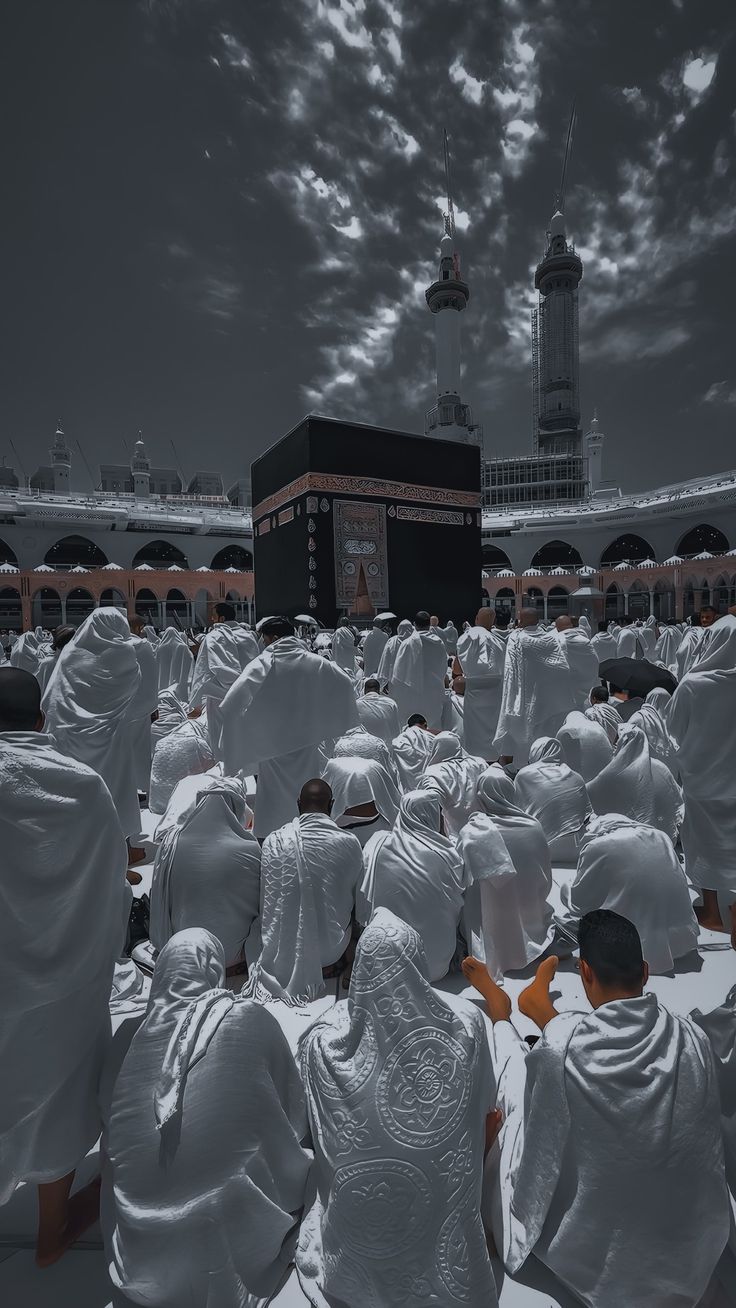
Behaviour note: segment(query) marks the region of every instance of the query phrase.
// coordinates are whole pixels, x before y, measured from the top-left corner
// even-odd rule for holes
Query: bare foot
[[[128,883],[133,886],[141,884],[143,879],[141,874],[130,869],[127,870],[126,877]]]
[[[729,933],[729,928],[724,927],[720,914],[715,915],[710,907],[703,905],[695,905],[694,910],[697,920],[702,928],[716,932]],[[732,922],[731,935],[733,944],[733,916]]]
[[[135,864],[145,861],[146,857],[146,849],[139,847],[129,846],[128,851],[128,858],[129,864]]]
[[[486,964],[470,956],[464,959],[461,965],[462,972],[468,981],[484,998],[489,1016],[493,1022],[506,1020],[510,1018],[512,1009],[511,1000],[508,994],[493,980],[488,971]]]
[[[65,1240],[67,1247],[74,1243],[99,1219],[100,1205],[101,1178],[99,1176],[72,1196],[69,1201],[69,1215],[65,1235]]]
[[[550,956],[542,961],[538,966],[534,980],[520,993],[517,1003],[520,1011],[542,1029],[557,1014],[550,998],[549,989],[555,974],[559,961],[556,956]]]

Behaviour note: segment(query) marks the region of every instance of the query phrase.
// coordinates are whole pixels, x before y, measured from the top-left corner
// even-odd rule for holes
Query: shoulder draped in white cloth
[[[629,720],[629,726],[641,727],[649,743],[651,757],[665,764],[677,780],[679,773],[676,748],[668,732],[663,715],[671,698],[667,691],[658,688],[648,694],[645,701]]]
[[[413,632],[400,646],[396,656],[390,688],[398,707],[400,723],[402,727],[414,713],[422,713],[431,728],[440,729],[445,701],[445,679],[448,667],[447,649],[442,638],[434,629]]]
[[[311,1156],[300,1145],[307,1129],[304,1100],[291,1053],[275,1019],[264,1008],[223,991],[224,961],[221,944],[205,930],[189,930],[172,937],[157,961],[146,1019],[135,1035],[115,1083],[103,1141],[110,1180],[103,1196],[103,1230],[111,1280],[130,1302],[156,1304],[158,1308],[206,1308],[217,1303],[257,1308],[278,1290],[293,1254]]]
[[[591,645],[596,656],[599,664],[607,660],[618,656],[618,644],[616,636],[608,632],[599,632],[591,637]]]
[[[643,955],[652,973],[670,972],[675,960],[697,949],[699,928],[693,909],[687,880],[670,840],[663,832],[615,813],[592,819],[581,840],[577,870],[573,883],[562,887],[562,898],[570,920],[576,922],[586,913],[601,908],[614,911],[634,923],[641,938]]]
[[[457,655],[465,680],[465,690],[463,698],[464,741],[467,752],[485,760],[491,759],[501,705],[506,644],[502,636],[492,628],[488,630],[480,626],[472,626],[457,640]]]
[[[389,746],[400,731],[398,711],[395,701],[386,695],[372,692],[360,696],[357,700],[357,709],[359,721],[366,731],[380,738]]]
[[[315,1154],[314,1197],[302,1224],[296,1259],[300,1283],[313,1308],[325,1308],[336,1303],[388,1308],[426,1308],[431,1305],[496,1308],[498,1302],[479,1211],[484,1128],[491,1090],[487,1040],[479,1013],[469,1005],[455,1013],[432,991],[418,934],[388,911],[379,910],[359,942],[348,999],[337,1004],[303,1036],[300,1052]]]
[[[358,650],[353,629],[349,626],[340,626],[334,633],[331,646],[332,658],[336,665],[353,677],[357,670],[356,658]]]
[[[365,847],[365,875],[357,898],[357,915],[360,922],[367,923],[376,908],[386,908],[411,925],[422,938],[431,981],[437,981],[446,975],[456,949],[457,928],[462,910],[465,879],[462,862],[452,841],[440,833],[440,805],[438,797],[431,792],[415,791],[403,795],[400,811],[393,830],[375,835]]]
[[[608,765],[587,786],[592,807],[598,815],[621,814],[637,822],[652,826],[663,832],[675,842],[682,817],[682,794],[669,769],[657,760],[651,758],[646,736],[640,728],[627,724],[622,729],[614,755]]]
[[[412,726],[404,729],[392,743],[401,786],[404,791],[415,789],[429,761],[434,745],[434,735],[427,730],[418,726]]]
[[[654,659],[668,669],[676,677],[678,673],[677,658],[677,652],[682,640],[682,635],[678,627],[665,626],[656,643]]]
[[[206,732],[198,721],[184,721],[156,744],[152,762],[149,801],[150,812],[158,815],[164,813],[176,785],[187,776],[205,773],[214,765],[215,761]]]
[[[140,677],[137,691],[131,706],[130,714],[136,784],[140,791],[147,795],[149,786],[152,751],[151,717],[157,711],[158,691],[156,660],[151,644],[144,638],[132,635],[131,640],[138,664]]]
[[[586,783],[594,779],[610,762],[613,756],[613,748],[607,731],[580,711],[576,710],[567,715],[564,722],[555,735],[561,746],[564,759],[568,766],[581,775]],[[620,729],[620,717],[616,726]]]
[[[140,814],[134,770],[133,739],[129,728],[140,679],[140,672],[126,616],[111,606],[94,610],[78,629],[71,641],[62,650],[44,695],[43,704],[47,731],[53,736],[60,751],[91,767],[101,775],[111,793],[125,835],[130,837],[140,830]]]
[[[169,688],[180,700],[187,701],[189,694],[189,689],[194,667],[194,659],[184,637],[174,627],[168,627],[162,634],[155,651],[159,694]]]
[[[622,720],[621,716],[609,702],[600,702],[589,706],[585,710],[585,717],[603,728],[612,746],[616,744]]]
[[[448,835],[455,838],[477,807],[476,786],[487,765],[484,759],[468,755],[453,732],[441,732],[434,739],[433,749],[423,774],[417,784],[418,790],[428,790],[438,795]]]
[[[41,657],[47,651],[43,648],[45,641],[45,633],[42,628],[38,627],[33,631],[22,633],[12,645],[9,662],[12,667],[19,668],[35,674]]]
[[[575,704],[582,710],[589,704],[589,692],[600,680],[598,671],[599,661],[598,655],[585,631],[578,627],[564,629],[557,632],[557,636],[568,660]]]
[[[387,686],[392,682],[393,678],[395,662],[399,649],[403,641],[412,634],[413,628],[412,624],[408,619],[404,619],[399,622],[396,635],[389,638],[382,652],[377,674],[382,685]]]
[[[539,821],[548,841],[579,833],[591,811],[590,803],[583,778],[565,764],[559,740],[543,736],[533,743],[529,752],[529,764],[518,771],[515,780],[516,800],[525,812]]]
[[[694,1022],[706,1033],[714,1056],[719,1092],[727,1180],[732,1194],[736,1193],[736,985],[729,992],[723,1004],[705,1015],[696,1009],[691,1015]]]
[[[545,631],[538,626],[513,631],[507,640],[502,700],[494,748],[499,754],[513,757],[517,764],[526,763],[530,744],[540,736],[554,734],[576,702],[565,650],[561,646],[555,631]]]
[[[345,829],[353,830],[362,845],[374,832],[391,828],[399,811],[400,795],[397,786],[389,773],[377,760],[358,757],[339,757],[329,761],[323,771],[322,777],[330,786],[333,796],[333,817],[338,824]],[[363,818],[352,815],[347,811],[373,802],[380,818]]]
[[[388,641],[387,634],[380,625],[374,625],[364,641],[363,648],[363,670],[366,677],[373,675],[378,671],[382,655]]]
[[[95,771],[53,749],[46,735],[33,732],[0,732],[0,844],[2,864],[0,900],[0,1204],[7,1202],[19,1182],[47,1183],[64,1177],[81,1161],[99,1134],[98,1082],[111,1035],[108,1005],[115,959],[122,948],[127,859],[125,842],[108,789]]]

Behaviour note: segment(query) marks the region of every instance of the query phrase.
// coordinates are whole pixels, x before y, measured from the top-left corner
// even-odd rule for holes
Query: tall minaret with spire
[[[534,414],[533,429],[534,453],[541,456],[559,454],[578,455],[582,454],[582,436],[580,422],[578,320],[578,286],[583,274],[582,262],[573,245],[567,241],[564,207],[566,178],[575,121],[575,108],[573,104],[569,126],[560,186],[554,211],[547,231],[544,255],[536,269],[535,286],[539,293],[538,307],[532,311],[532,349]]]
[[[142,437],[142,433],[139,431],[131,462],[131,472],[133,480],[133,493],[137,499],[150,497],[150,461],[147,455]]]
[[[600,489],[603,481],[602,470],[602,455],[605,436],[600,427],[596,408],[589,429],[586,433],[584,439],[587,462],[587,477],[588,491],[591,496],[595,495]]]
[[[448,138],[444,131],[444,154],[448,207],[444,217],[444,234],[441,240],[438,277],[425,292],[427,304],[435,319],[437,398],[434,406],[425,416],[425,435],[482,445],[482,427],[473,422],[471,408],[460,400],[460,316],[467,306],[470,294],[468,285],[461,277],[459,256],[456,250],[454,208],[451,194]]]
[[[61,419],[59,418],[53,444],[50,453],[53,474],[54,494],[60,495],[69,494],[70,488],[71,454],[62,427]]]

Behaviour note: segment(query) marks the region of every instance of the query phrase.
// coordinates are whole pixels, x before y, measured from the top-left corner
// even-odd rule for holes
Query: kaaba
[[[480,452],[477,447],[363,424],[309,415],[252,464],[255,595],[258,615],[307,613],[329,628],[342,616],[366,619],[389,609],[402,618],[424,608],[444,622],[472,620],[479,606],[481,590],[481,531]]]

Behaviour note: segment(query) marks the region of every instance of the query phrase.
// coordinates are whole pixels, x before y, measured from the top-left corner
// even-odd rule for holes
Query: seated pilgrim
[[[562,749],[563,761],[587,783],[592,780],[607,766],[613,755],[613,747],[607,730],[596,721],[593,721],[580,711],[575,710],[567,715],[563,724],[556,733],[556,737]]]
[[[424,771],[417,784],[417,788],[430,790],[439,796],[446,832],[455,839],[473,812],[477,810],[476,787],[487,766],[483,759],[466,754],[458,738],[453,732],[443,731],[435,737],[432,751]]]
[[[357,710],[360,723],[369,733],[379,737],[390,747],[393,740],[399,733],[400,726],[396,702],[386,694],[382,694],[379,679],[373,676],[365,682],[364,693],[357,699]]]
[[[42,695],[46,688],[52,673],[56,666],[60,653],[74,636],[76,628],[65,625],[54,629],[51,646],[51,652],[43,655],[39,660],[35,674],[40,686]]]
[[[707,1035],[715,1060],[719,1091],[726,1172],[726,1176],[732,1196],[736,1199],[736,985],[729,992],[723,1004],[706,1015],[695,1009],[691,1015],[692,1019]],[[736,903],[730,906],[732,948],[736,949]]]
[[[276,1293],[288,1272],[296,1241],[311,1157],[302,1144],[308,1131],[302,1087],[287,1041],[267,1007],[237,999],[223,985],[225,971],[223,947],[207,930],[192,929],[175,934],[162,950],[153,979],[146,1018],[134,1036],[112,1090],[110,1103],[104,1106],[102,1226],[110,1278],[123,1303],[164,1308],[209,1308],[215,1304],[254,1308]]]
[[[466,882],[463,864],[454,844],[441,830],[441,810],[439,797],[431,791],[418,790],[404,794],[394,829],[375,835],[364,848],[365,873],[357,896],[356,917],[365,926],[377,908],[386,908],[414,928],[422,938],[430,980],[434,982],[446,976],[457,947],[457,931],[463,906],[463,894]]]
[[[612,759],[599,775],[588,783],[588,793],[594,811],[601,816],[611,813],[622,814],[638,822],[652,826],[666,833],[674,843],[677,837],[683,814],[682,793],[669,768],[657,759],[651,757],[647,738],[641,729],[629,724],[622,728]]]
[[[421,939],[415,930],[383,908],[378,910],[358,943],[348,998],[334,1005],[301,1037],[300,1054],[315,1160],[310,1192],[314,1194],[303,1221],[295,1260],[301,1287],[314,1308],[365,1304],[411,1308],[464,1304],[471,1308],[497,1308],[498,1301],[480,1214],[481,1171],[487,1130],[495,1128],[497,1114],[486,1120],[492,1091],[487,1038],[480,1014],[468,1004],[455,1012],[432,989]]]
[[[262,951],[251,970],[243,993],[263,998],[276,997],[291,1005],[305,1003],[317,997],[323,989],[323,971],[335,968],[350,946],[356,891],[364,868],[361,844],[351,832],[340,829],[332,819],[333,799],[330,787],[323,779],[313,779],[304,785],[298,798],[298,817],[264,839],[261,855],[261,899],[260,904]]]
[[[609,691],[604,684],[592,686],[589,697],[590,705],[585,710],[585,717],[603,727],[612,746],[615,746],[621,724],[621,716],[609,702]]]
[[[347,757],[359,757],[375,760],[385,768],[394,782],[398,787],[398,773],[394,759],[389,747],[380,737],[370,734],[362,725],[352,728],[341,736],[335,743],[332,750],[332,758]]]
[[[519,995],[519,1010],[541,1028],[543,1035],[531,1050],[512,1024],[511,998],[490,978],[486,966],[471,958],[462,965],[467,978],[483,996],[493,1026],[492,1055],[502,1124],[497,1144],[487,1158],[483,1211],[508,1272],[516,1273],[532,1253],[589,1308],[674,1308],[694,1308],[704,1294],[729,1236],[729,1203],[725,1178],[715,1069],[705,1036],[690,1019],[670,1014],[652,993],[644,993],[648,972],[637,931],[630,921],[606,909],[586,914],[579,923],[580,977],[593,1012],[557,1012],[548,991],[558,962],[554,956],[540,963],[535,980]]]
[[[434,746],[435,734],[429,730],[426,718],[421,714],[416,713],[409,718],[407,725],[393,741],[392,746],[401,786],[404,791],[415,789],[427,765]]]
[[[245,943],[259,914],[261,848],[253,833],[246,829],[248,812],[242,783],[236,779],[207,776],[196,796],[195,802],[182,822],[171,827],[158,846],[153,870],[150,916],[150,945],[159,952],[173,935],[190,927],[203,927],[222,943],[228,975],[238,975],[247,971]]]
[[[473,814],[460,833],[457,844],[464,864],[466,884],[464,919],[466,937],[477,955],[484,958],[492,975],[499,980],[504,972],[523,968],[544,953],[554,936],[553,911],[548,899],[553,885],[549,849],[541,824],[518,805],[514,783],[500,766],[486,768],[478,783],[477,798],[481,811]]]
[[[94,1184],[70,1196],[76,1169],[99,1136],[98,1084],[111,1039],[109,1000],[116,958],[122,949],[130,899],[125,880],[128,861],[126,843],[109,790],[95,770],[57,750],[43,730],[39,684],[31,672],[6,666],[0,669],[0,842],[2,853],[2,907],[0,927],[0,1205],[7,1202],[21,1182],[38,1187],[38,1236],[35,1256],[40,1267],[54,1263],[97,1217],[100,1190]]]
[[[576,874],[572,884],[562,886],[562,899],[565,912],[564,924],[573,931],[582,916],[597,907],[614,910],[634,923],[651,973],[659,974],[671,971],[676,960],[697,949],[699,929],[686,876],[668,836],[652,827],[614,813],[592,819],[581,840]]]
[[[640,727],[647,737],[651,757],[657,759],[668,767],[675,779],[679,781],[679,767],[677,755],[677,747],[668,729],[667,722],[668,707],[672,699],[668,691],[659,686],[648,693],[639,710],[629,719],[630,725]]]
[[[577,858],[577,841],[591,812],[591,806],[583,778],[564,762],[561,745],[557,739],[543,736],[532,744],[529,753],[529,764],[520,769],[515,778],[516,799],[520,807],[539,821],[549,844],[551,856],[564,860]]]
[[[340,757],[329,761],[322,774],[331,789],[333,800],[333,816],[339,827],[352,832],[363,847],[374,834],[391,830],[399,809],[400,795],[397,787],[389,772],[376,760],[357,757]]]
[[[155,745],[151,768],[149,807],[151,812],[158,815],[164,812],[177,784],[187,776],[204,773],[214,766],[215,761],[207,731],[199,721],[184,720]]]

